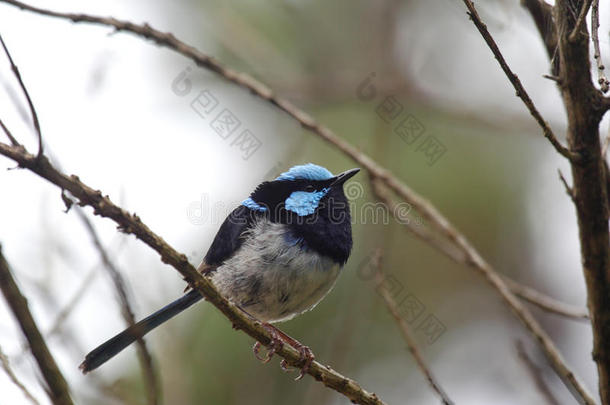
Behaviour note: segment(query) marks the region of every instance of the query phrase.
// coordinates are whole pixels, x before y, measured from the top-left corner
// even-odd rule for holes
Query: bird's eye
[[[315,189],[312,185],[308,185],[307,187],[306,185],[305,191],[307,192],[311,192],[315,191]]]

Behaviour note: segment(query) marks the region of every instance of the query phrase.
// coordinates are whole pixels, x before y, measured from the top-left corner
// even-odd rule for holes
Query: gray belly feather
[[[251,315],[264,322],[277,322],[286,320],[311,309],[332,289],[340,271],[340,266],[328,258],[320,255],[304,247],[302,241],[296,240],[285,225],[273,223],[265,220],[255,224],[245,237],[245,241],[237,252],[212,274],[212,280],[220,292]]]

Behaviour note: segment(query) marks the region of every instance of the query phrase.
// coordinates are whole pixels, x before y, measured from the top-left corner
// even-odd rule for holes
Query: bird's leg
[[[271,340],[267,354],[264,358],[259,356],[259,352],[261,347],[261,343],[257,341],[254,345],[252,349],[254,354],[257,359],[264,363],[266,363],[270,361],[275,352],[279,350],[283,347],[284,341],[278,333],[284,334],[278,329],[267,323],[263,323],[262,326],[269,332],[271,336]]]
[[[266,358],[259,357],[259,351],[261,346],[261,342],[256,342],[253,348],[253,350],[255,357],[264,363],[268,362],[276,351],[280,350],[283,345],[286,344],[290,345],[300,353],[300,358],[305,362],[299,374],[295,380],[300,380],[307,372],[315,357],[309,347],[302,344],[295,339],[286,334],[271,324],[263,323],[263,327],[270,333],[271,339],[270,348]],[[287,363],[285,359],[283,359],[280,364],[281,368],[285,371],[290,371]]]
[[[273,329],[276,334],[280,336],[284,343],[288,344],[297,350],[300,354],[300,359],[304,361],[304,363],[300,370],[300,372],[295,381],[301,380],[306,373],[307,373],[312,362],[314,361],[315,357],[313,353],[309,347],[302,344],[300,342],[286,334],[272,325],[267,325]],[[285,371],[290,371],[287,363],[285,359],[283,359],[280,364],[280,367]]]

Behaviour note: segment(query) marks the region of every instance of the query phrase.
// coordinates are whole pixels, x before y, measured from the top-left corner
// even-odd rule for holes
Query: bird
[[[197,270],[209,278],[222,295],[235,304],[249,316],[261,322],[270,333],[272,338],[266,358],[259,357],[260,342],[256,342],[253,348],[255,356],[264,362],[268,361],[276,350],[284,344],[289,344],[300,352],[304,364],[297,380],[302,377],[315,357],[309,348],[277,329],[273,324],[291,319],[314,308],[332,289],[352,250],[352,235],[350,209],[343,185],[361,169],[355,168],[334,176],[327,168],[311,163],[293,166],[271,181],[264,181],[225,218]],[[85,373],[94,370],[115,356],[129,345],[160,325],[204,298],[200,293],[187,287],[184,295],[108,340],[87,354],[79,368]]]

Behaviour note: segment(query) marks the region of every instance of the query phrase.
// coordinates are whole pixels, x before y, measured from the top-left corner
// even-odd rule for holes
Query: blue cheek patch
[[[322,197],[330,190],[326,188],[320,191],[312,192],[298,191],[292,192],[290,196],[286,199],[285,204],[286,209],[295,213],[300,216],[310,215],[314,213]]]
[[[243,203],[240,204],[252,210],[258,211],[261,212],[265,212],[267,211],[267,207],[261,206],[257,203],[251,198],[250,197],[241,202]]]

